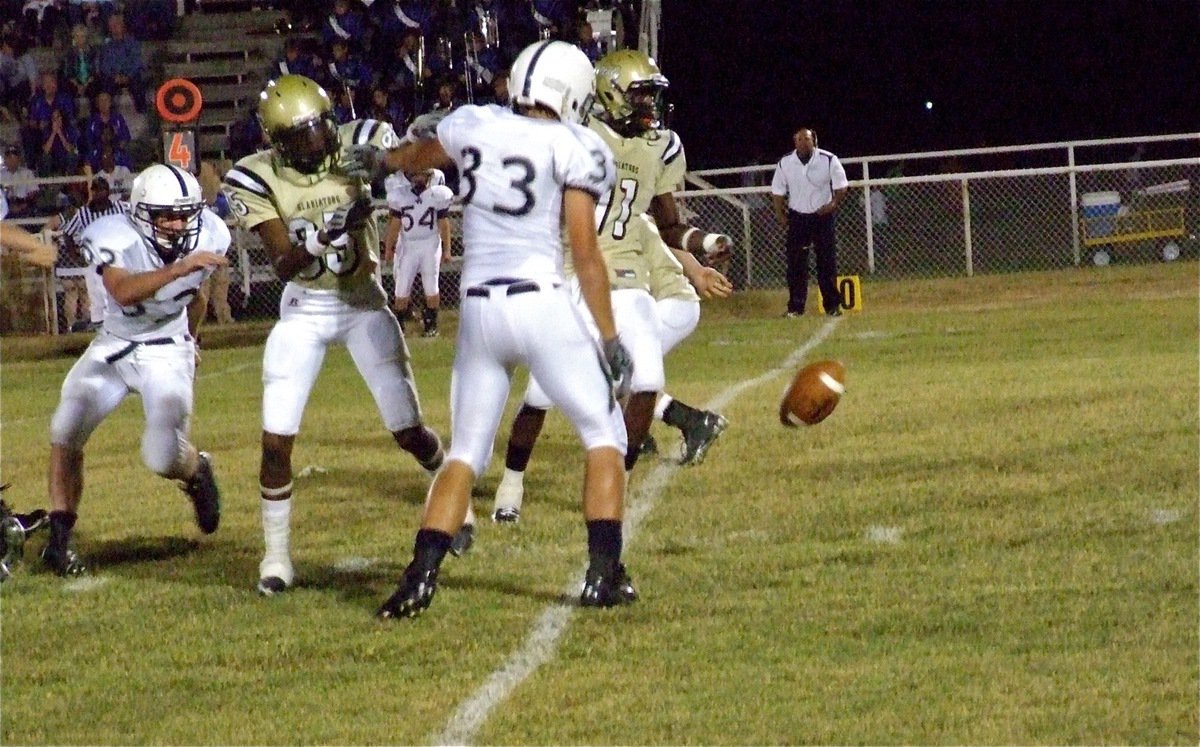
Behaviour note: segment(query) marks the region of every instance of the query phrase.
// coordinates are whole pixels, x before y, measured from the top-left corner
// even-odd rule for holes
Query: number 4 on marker
[[[190,171],[190,165],[192,158],[192,154],[191,149],[185,141],[182,132],[177,132],[173,134],[168,151],[167,158],[168,162],[176,165],[185,170]]]

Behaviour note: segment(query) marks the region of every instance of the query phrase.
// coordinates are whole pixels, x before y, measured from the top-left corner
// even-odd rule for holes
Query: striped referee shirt
[[[788,209],[803,214],[812,214],[833,200],[833,192],[848,187],[848,181],[844,168],[837,156],[826,150],[815,147],[806,164],[802,162],[794,150],[779,161],[774,172],[771,188],[772,195],[787,196]]]
[[[128,202],[117,200],[111,200],[109,206],[104,208],[93,208],[90,203],[80,208],[62,227],[62,233],[76,243],[85,228],[98,218],[115,214],[130,214],[130,208]]]

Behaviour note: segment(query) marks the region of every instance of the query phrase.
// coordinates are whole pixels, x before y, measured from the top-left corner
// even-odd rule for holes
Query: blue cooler
[[[1121,205],[1120,193],[1116,191],[1085,192],[1081,197],[1081,206],[1086,228],[1086,234],[1088,238],[1108,236],[1114,232],[1114,220],[1117,215]]]

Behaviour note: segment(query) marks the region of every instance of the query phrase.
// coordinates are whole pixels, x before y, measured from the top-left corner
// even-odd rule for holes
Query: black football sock
[[[68,548],[73,527],[77,519],[77,513],[66,511],[53,511],[49,514],[50,528],[50,535],[48,546],[55,551],[62,552]]]
[[[414,554],[413,565],[423,571],[438,569],[445,556],[449,550],[453,539],[451,535],[439,530],[431,529],[420,529],[417,534],[414,546]]]
[[[614,573],[622,552],[622,522],[614,519],[597,519],[586,522],[588,537],[589,560],[591,569],[607,575]]]
[[[423,318],[424,326],[426,330],[432,329],[437,327],[438,317],[438,309],[432,309],[426,308],[423,313]]]

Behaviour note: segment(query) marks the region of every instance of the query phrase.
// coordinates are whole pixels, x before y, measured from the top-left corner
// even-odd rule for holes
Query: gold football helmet
[[[622,49],[607,54],[596,63],[596,95],[600,108],[599,117],[620,133],[628,137],[662,127],[666,93],[669,83],[654,61],[643,52],[632,49]]]
[[[330,97],[323,88],[309,78],[299,75],[284,75],[269,83],[260,95],[258,114],[264,132],[281,163],[307,176],[323,176],[335,164],[340,148],[337,126]]]

